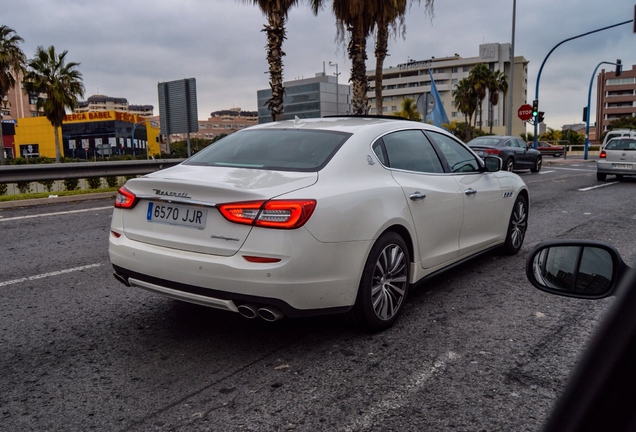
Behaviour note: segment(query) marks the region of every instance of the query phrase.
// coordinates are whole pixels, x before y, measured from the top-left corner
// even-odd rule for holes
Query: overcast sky
[[[207,119],[210,112],[235,107],[256,112],[256,91],[268,87],[268,66],[265,55],[266,35],[262,30],[266,19],[258,8],[241,0],[6,0],[1,8],[0,23],[12,28],[25,40],[21,47],[30,59],[38,46],[55,46],[57,51],[68,50],[67,61],[79,62],[85,88],[85,99],[95,94],[126,98],[131,104],[153,104],[158,115],[157,83],[193,77],[197,81],[198,119]],[[511,43],[513,0],[435,0],[433,17],[426,14],[423,6],[414,2],[407,15],[405,38],[391,39],[385,67],[394,66],[409,59],[422,60],[459,54],[463,57],[477,57],[479,43]],[[540,108],[544,111],[548,127],[560,129],[563,124],[580,123],[593,71],[600,62],[621,59],[627,70],[636,64],[636,39],[631,23],[564,43],[551,54],[542,71],[539,90]],[[538,69],[550,50],[561,41],[594,30],[632,19],[635,0],[517,0],[515,54],[529,60],[528,101],[534,99]],[[325,67],[327,73],[335,73],[329,62],[337,63],[341,82],[348,82],[350,66],[344,46],[336,42],[335,19],[328,7],[315,17],[306,3],[301,0],[301,5],[290,12],[284,49],[284,81],[313,77]],[[374,69],[373,42],[370,38],[367,70]],[[591,118],[595,118],[595,85],[593,85]],[[614,65],[605,65],[598,69],[614,70]]]

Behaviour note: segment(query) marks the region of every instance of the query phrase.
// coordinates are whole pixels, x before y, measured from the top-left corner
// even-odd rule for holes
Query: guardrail
[[[89,162],[46,164],[6,165],[0,167],[0,183],[7,183],[30,182],[56,180],[79,179],[96,177],[125,176],[143,175],[177,165],[186,159],[158,159],[156,160],[134,160],[103,162]]]

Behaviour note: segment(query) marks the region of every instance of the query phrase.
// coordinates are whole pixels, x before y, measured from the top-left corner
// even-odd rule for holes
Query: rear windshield
[[[610,141],[606,146],[606,150],[636,150],[636,140],[615,139]]]
[[[247,130],[234,133],[216,142],[188,159],[184,164],[191,165],[233,167],[289,171],[317,171],[323,168],[340,147],[348,138],[351,134],[329,131],[286,129],[274,130]]]

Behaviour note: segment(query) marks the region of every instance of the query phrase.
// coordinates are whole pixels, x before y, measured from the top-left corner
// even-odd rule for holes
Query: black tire
[[[598,173],[598,171],[596,176],[598,181],[605,181],[607,177],[607,174],[603,173]]]
[[[560,153],[556,153],[554,154],[553,155],[553,156],[558,158],[559,157],[562,155]]]
[[[534,165],[531,169],[531,172],[538,172],[541,170],[542,162],[542,157],[540,156],[539,155],[535,161]]]
[[[408,293],[410,272],[410,259],[408,249],[402,237],[393,232],[388,232],[379,237],[373,246],[366,261],[358,290],[356,301],[354,306],[347,316],[352,323],[366,331],[377,332],[391,327],[397,319],[401,312]]]
[[[504,169],[507,171],[512,172],[514,168],[514,161],[512,157],[511,157],[507,159],[504,165]]]
[[[516,200],[511,213],[507,230],[506,239],[501,249],[504,255],[514,255],[518,253],[523,244],[528,224],[528,203],[527,198],[523,195],[519,195]]]

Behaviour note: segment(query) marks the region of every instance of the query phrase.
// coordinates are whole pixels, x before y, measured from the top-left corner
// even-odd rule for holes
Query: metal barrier
[[[158,159],[156,160],[134,160],[103,162],[88,162],[48,164],[5,165],[0,167],[0,183],[32,182],[54,180],[80,179],[84,178],[118,176],[128,176],[143,175],[177,165],[186,159]]]

